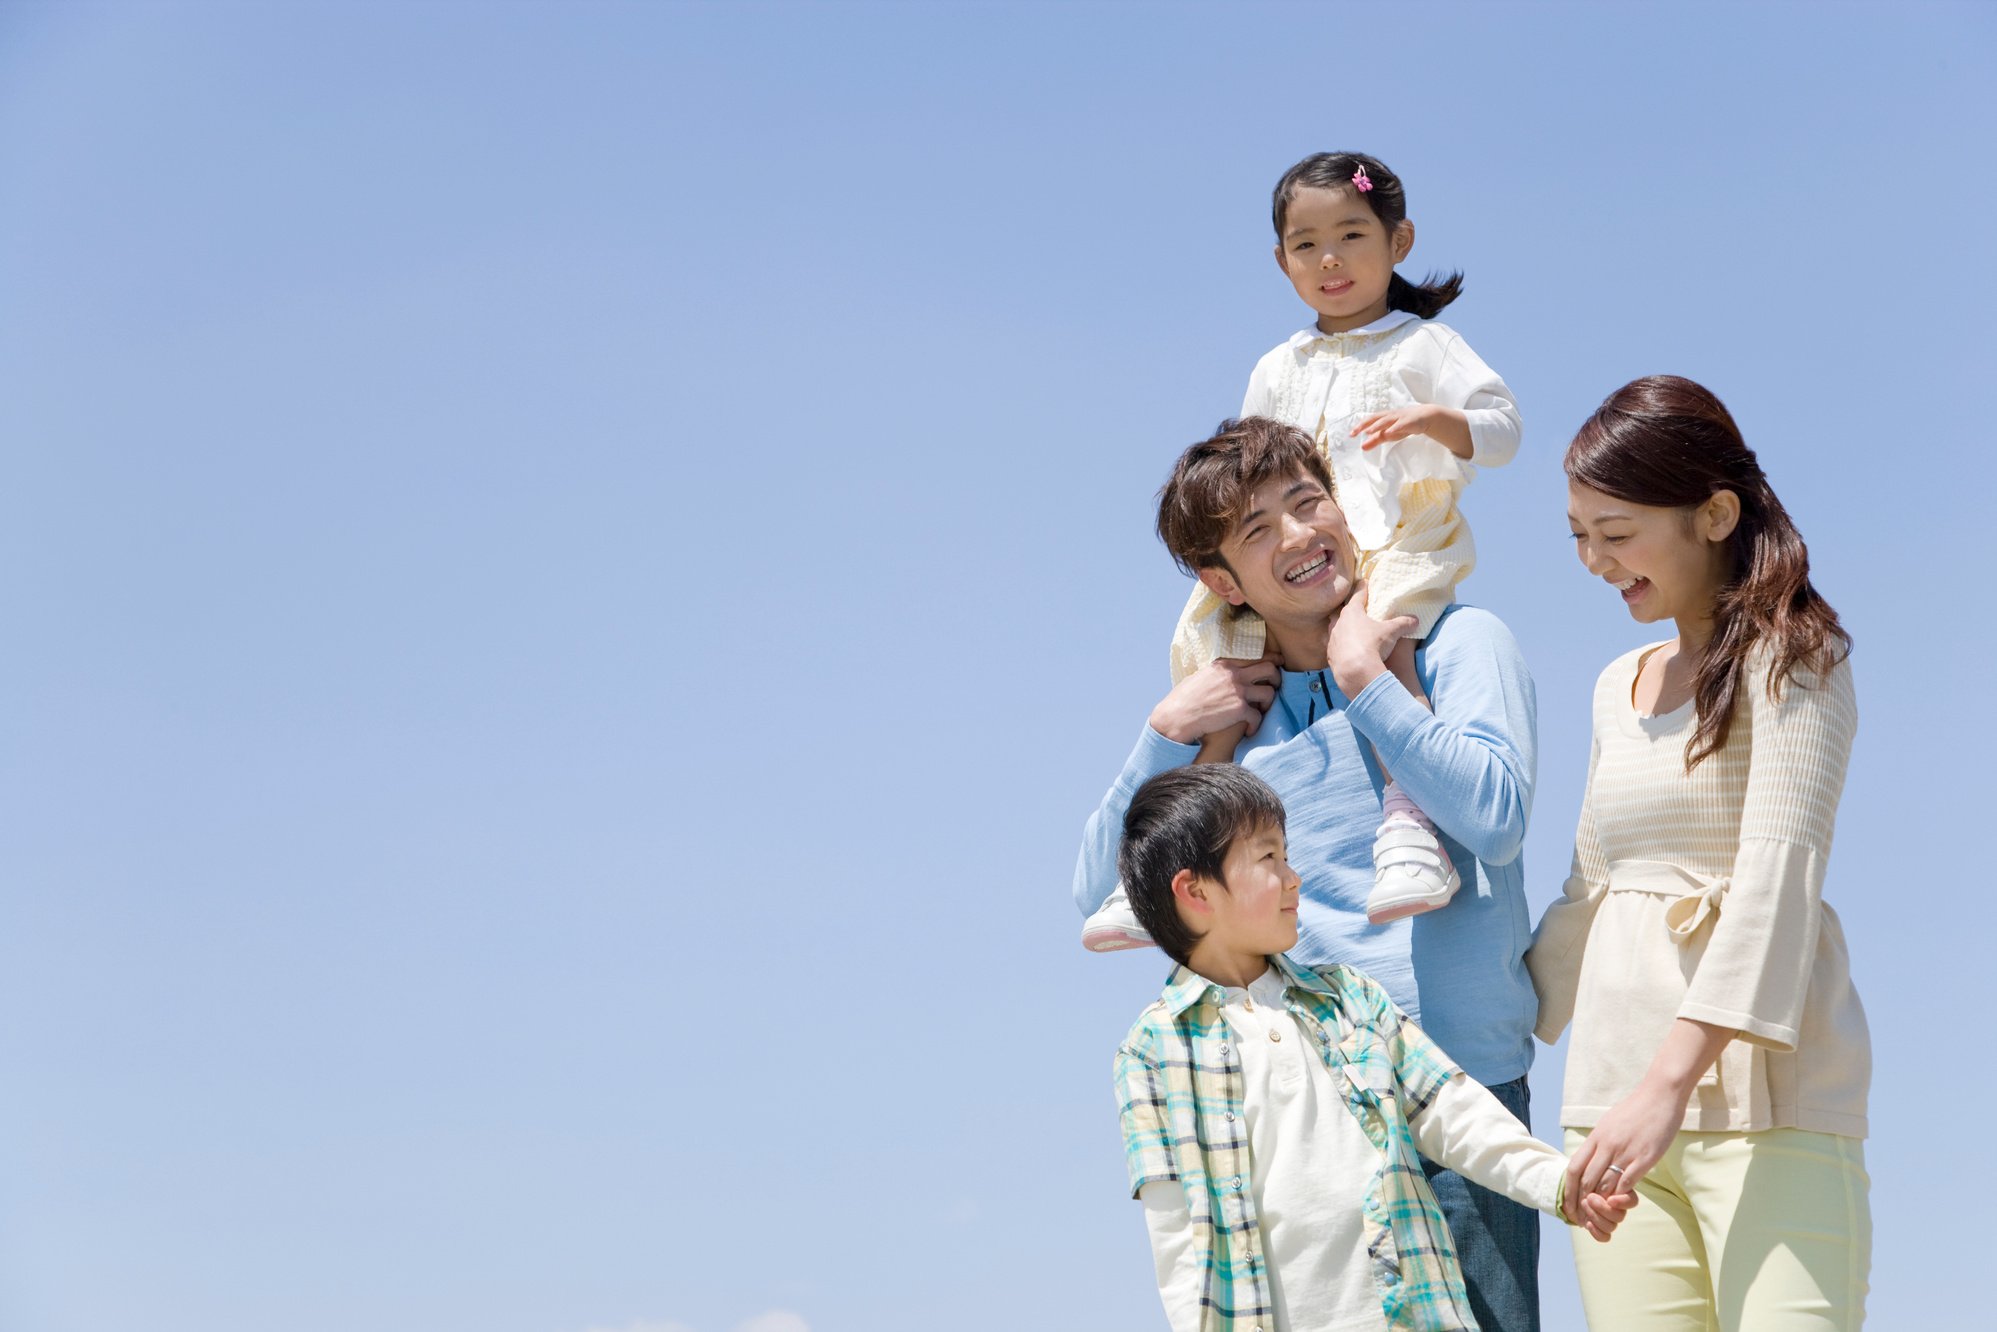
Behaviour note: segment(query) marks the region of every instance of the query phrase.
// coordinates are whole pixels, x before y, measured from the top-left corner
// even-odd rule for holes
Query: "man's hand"
[[[1366,584],[1360,583],[1354,587],[1349,598],[1333,619],[1327,639],[1327,659],[1335,680],[1347,698],[1356,697],[1373,679],[1386,670],[1384,663],[1396,643],[1420,623],[1414,616],[1399,616],[1384,622],[1372,618],[1366,609]]]
[[[1415,404],[1410,406],[1368,416],[1356,424],[1350,432],[1351,436],[1360,438],[1362,451],[1374,449],[1382,444],[1421,434],[1434,439],[1460,458],[1469,459],[1473,451],[1467,416],[1460,410],[1429,404]]]
[[[1149,720],[1151,727],[1170,740],[1184,744],[1199,743],[1205,736],[1236,726],[1245,726],[1247,734],[1253,734],[1275,696],[1280,679],[1279,665],[1270,659],[1248,660],[1221,659],[1184,678],[1154,709]]]

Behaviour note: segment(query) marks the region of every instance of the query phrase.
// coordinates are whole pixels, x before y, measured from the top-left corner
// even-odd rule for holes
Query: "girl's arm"
[[[1416,401],[1410,406],[1367,418],[1353,429],[1365,449],[1415,434],[1428,435],[1460,458],[1480,466],[1498,466],[1510,461],[1517,452],[1523,427],[1514,398],[1502,379],[1450,328],[1432,325],[1423,331],[1422,340],[1409,348],[1409,356],[1401,368],[1401,380]]]

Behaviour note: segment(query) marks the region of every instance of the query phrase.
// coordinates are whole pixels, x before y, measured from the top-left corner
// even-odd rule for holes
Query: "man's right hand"
[[[1276,694],[1281,674],[1276,661],[1221,659],[1184,678],[1156,707],[1148,720],[1152,728],[1168,739],[1181,744],[1196,744],[1206,736],[1233,726],[1245,726],[1247,735],[1254,733]]]

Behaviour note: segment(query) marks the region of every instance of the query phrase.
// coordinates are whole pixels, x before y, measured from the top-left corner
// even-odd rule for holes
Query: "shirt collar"
[[[1359,328],[1340,334],[1327,334],[1312,326],[1308,326],[1291,337],[1287,345],[1293,350],[1303,349],[1313,342],[1334,337],[1358,337],[1377,336],[1391,331],[1420,317],[1408,311],[1390,310],[1385,316]]]
[[[1175,1017],[1202,1000],[1217,1003],[1224,988],[1182,965],[1174,970],[1161,996],[1161,1002],[1169,1015]],[[1271,958],[1272,965],[1284,980],[1286,989],[1302,989],[1328,996],[1336,996],[1332,986],[1315,972],[1299,966],[1288,959],[1286,955],[1278,954]]]

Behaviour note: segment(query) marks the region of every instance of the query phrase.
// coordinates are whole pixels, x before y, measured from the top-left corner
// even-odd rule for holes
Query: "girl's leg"
[[[1690,1199],[1710,1239],[1717,1325],[1725,1332],[1855,1332],[1862,1324],[1868,1286],[1871,1240],[1869,1181],[1859,1140],[1794,1129],[1735,1134],[1682,1134]]]
[[[1641,1203],[1628,1213],[1606,1245],[1593,1240],[1583,1229],[1570,1230],[1584,1309],[1591,1332],[1721,1332],[1712,1312],[1713,1292],[1706,1261],[1707,1242],[1675,1168],[1686,1135],[1637,1184]],[[1569,1128],[1565,1135],[1566,1148],[1571,1155],[1587,1135]]]

